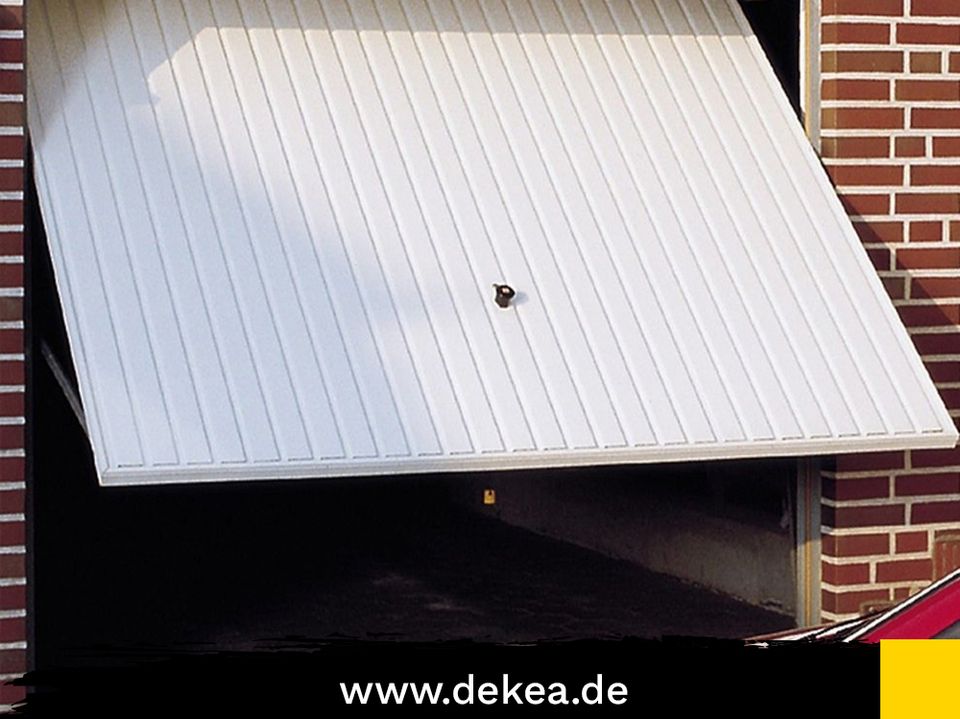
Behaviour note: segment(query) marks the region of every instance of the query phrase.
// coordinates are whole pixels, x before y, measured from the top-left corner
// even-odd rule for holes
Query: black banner
[[[273,649],[255,652],[113,655],[106,649],[96,656],[97,668],[47,670],[26,676],[31,692],[20,710],[31,716],[74,716],[78,710],[91,710],[95,716],[240,712],[265,716],[367,715],[408,710],[416,714],[452,716],[552,715],[565,716],[687,716],[734,712],[736,717],[764,717],[800,714],[867,717],[879,715],[879,645],[790,643],[755,648],[736,641],[667,639],[659,640],[580,641],[515,645],[460,643],[278,642]]]

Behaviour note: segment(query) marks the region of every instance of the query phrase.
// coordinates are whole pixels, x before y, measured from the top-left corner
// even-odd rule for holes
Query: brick
[[[930,468],[960,465],[960,450],[952,449],[945,449],[943,450],[915,450],[911,452],[911,466],[915,468]]]
[[[0,522],[0,546],[21,546],[25,544],[25,522],[13,521],[15,522]]]
[[[911,5],[911,14],[915,16],[929,16],[960,17],[960,6],[953,0],[912,0]]]
[[[822,58],[822,69],[824,73],[861,72],[901,72],[904,68],[904,54],[898,51],[862,50],[849,50],[847,51],[824,51]]]
[[[24,362],[20,360],[13,360],[9,361],[0,361],[0,385],[23,385],[25,382],[25,373]]]
[[[22,641],[26,639],[26,620],[23,618],[11,618],[7,619],[0,619],[0,642],[7,642]]]
[[[843,107],[841,108],[824,108],[822,112],[822,123],[825,128],[846,129],[904,129],[904,112],[902,108],[882,107],[873,107],[857,108]],[[954,125],[944,124],[947,120],[937,120],[936,124],[924,125],[918,125],[914,122],[914,127],[950,127]],[[928,112],[939,112],[939,109],[927,108]],[[913,112],[923,112],[920,108]],[[954,122],[958,121],[953,117]]]
[[[916,348],[921,355],[956,354],[960,353],[960,334],[956,333],[937,333],[933,334],[922,334],[914,335],[912,339]]]
[[[0,191],[22,191],[24,188],[24,171],[20,168],[0,168]]]
[[[953,410],[960,410],[960,389],[952,388],[947,389],[942,388],[938,391],[941,397],[948,409]],[[960,419],[955,419],[954,422],[957,427],[960,428]]]
[[[0,126],[22,127],[24,124],[24,110],[23,103],[19,102],[0,102]],[[3,40],[0,40],[1,45]]]
[[[890,199],[889,195],[883,194],[860,194],[840,193],[840,199],[848,214],[855,215],[881,215],[888,214],[890,210]]]
[[[0,199],[0,224],[9,225],[19,225],[23,224],[24,212],[23,200],[17,199]]]
[[[8,288],[13,287],[22,287],[24,280],[23,264],[0,264],[0,287]]]
[[[823,16],[836,15],[862,15],[885,16],[902,16],[904,9],[902,0],[823,0],[822,11]]]
[[[924,327],[943,326],[960,324],[960,306],[954,305],[926,305],[924,306],[911,306],[899,307],[898,311],[903,322],[908,327]]]
[[[886,80],[842,79],[825,79],[822,84],[822,98],[826,100],[890,100],[890,82]]]
[[[890,552],[889,534],[841,535],[823,534],[822,539],[822,551],[826,556],[845,557],[879,555],[885,555]]]
[[[891,270],[892,253],[886,249],[871,248],[867,250],[868,258],[878,272],[883,272]]]
[[[949,237],[951,241],[960,241],[960,221],[951,221],[949,224]]]
[[[24,350],[24,331],[19,329],[0,329],[0,354],[7,354],[22,353]]]
[[[914,581],[931,580],[933,575],[932,559],[917,559],[883,562],[877,563],[876,578],[878,582]]]
[[[910,127],[921,129],[954,128],[960,128],[960,111],[953,108],[930,108],[918,107],[911,110],[911,116]]]
[[[960,193],[902,193],[896,195],[895,202],[896,211],[900,213],[921,214],[955,214],[960,213]]]
[[[0,491],[0,514],[23,513],[25,504],[25,490],[21,489],[9,489]],[[4,555],[0,555],[1,562]]]
[[[926,155],[926,139],[918,137],[900,137],[895,139],[895,155],[898,157],[921,157]]]
[[[911,282],[911,297],[918,299],[936,299],[960,296],[960,278],[954,277],[912,277]],[[956,381],[960,381],[959,376]]]
[[[25,85],[23,70],[0,70],[0,93],[9,94],[23,94]]]
[[[0,321],[5,322],[13,322],[23,319],[23,299],[19,297],[0,297]]]
[[[889,487],[890,483],[888,477],[877,477],[834,479],[825,477],[822,482],[822,488],[823,496],[835,500],[850,500],[880,498],[887,498],[890,493]]]
[[[911,594],[910,588],[906,587],[893,587],[894,600],[898,602],[902,601],[909,597]]]
[[[834,565],[824,562],[822,565],[822,578],[824,582],[835,585],[852,584],[861,584],[869,582],[869,564],[854,564]]]
[[[0,586],[0,608],[5,610],[23,608],[26,606],[26,585],[15,585],[13,586]]]
[[[926,44],[955,45],[960,44],[960,25],[947,25],[902,23],[897,26],[896,36],[897,42],[907,44]]]
[[[948,80],[897,80],[895,86],[895,99],[903,101],[921,102],[928,101],[955,101],[960,100],[960,81]],[[862,98],[849,98],[853,100]]]
[[[960,473],[950,472],[950,473],[903,476],[895,478],[895,495],[900,496],[915,496],[960,493]]]
[[[941,185],[960,185],[960,166],[956,165],[919,165],[911,167],[911,184],[918,186]]]
[[[960,52],[954,52],[949,55],[948,68],[950,72],[960,72]]]
[[[885,137],[831,137],[821,139],[821,156],[825,158],[888,158],[890,153],[889,139]]]
[[[891,300],[903,300],[906,296],[906,278],[902,277],[882,277],[881,281],[887,293]]]
[[[0,417],[20,417],[24,416],[25,402],[24,393],[0,393]]]
[[[841,614],[861,613],[865,605],[880,601],[886,601],[890,599],[889,589],[881,589],[876,589],[845,592],[833,592],[826,589],[822,590],[822,606],[825,611]]]
[[[24,427],[20,425],[14,425],[12,426],[0,426],[0,449],[19,449],[24,447]]]
[[[0,674],[21,674],[25,672],[27,668],[26,650],[12,650],[4,650],[0,651]]]
[[[889,222],[875,221],[870,222],[854,222],[854,228],[862,241],[872,243],[881,242],[898,243],[904,240],[903,223],[896,221]]]
[[[23,6],[4,6],[0,8],[0,29],[5,30],[14,30],[23,28]]]
[[[22,38],[0,38],[0,62],[7,63],[16,63],[23,62],[24,58],[24,42]]]
[[[944,239],[943,234],[944,234],[943,223],[936,221],[920,221],[916,222],[911,222],[909,226],[910,230],[910,242],[938,242]]]
[[[25,476],[25,460],[21,457],[0,457],[0,481],[6,482],[23,481]]]
[[[821,23],[821,38],[823,43],[828,44],[848,43],[863,44],[889,44],[891,36],[891,26],[888,22],[878,23]]]
[[[927,532],[905,532],[897,533],[895,543],[897,553],[920,552],[925,552],[928,548],[928,536]]]
[[[21,513],[24,512],[25,500],[25,490],[21,489],[0,490],[0,513],[5,514]],[[2,565],[3,557],[8,555],[0,555],[0,563]]]
[[[935,536],[933,552],[934,574],[934,579],[939,579],[960,568],[960,535],[954,530],[949,532],[938,531]]]
[[[26,576],[25,558],[25,554],[10,554],[6,555],[0,555],[0,577],[5,578],[22,578]],[[16,511],[22,511],[22,507],[21,509]]]
[[[941,502],[917,503],[912,505],[910,518],[911,524],[954,522],[960,521],[960,501],[945,501]]]
[[[895,505],[867,506],[822,506],[823,523],[827,526],[837,528],[844,528],[901,525],[905,523],[905,505]]]
[[[0,232],[0,255],[23,255],[23,232]]]
[[[928,247],[909,247],[897,249],[897,267],[901,269],[945,269],[960,268],[960,247],[949,246],[944,248]]]
[[[23,319],[23,303],[22,298],[16,297],[0,297],[0,321],[17,321]]]
[[[927,370],[933,380],[938,383],[947,382],[960,382],[960,363],[952,361],[950,362],[932,362],[926,363]]]
[[[25,143],[23,135],[0,135],[0,159],[23,159],[25,152]]]
[[[939,52],[912,52],[909,56],[909,67],[911,72],[918,73],[937,73],[941,72],[942,64],[942,54]]]
[[[903,185],[903,167],[894,165],[834,165],[828,167],[828,172],[836,185],[843,186],[868,186]]]
[[[876,452],[838,456],[836,460],[836,469],[838,473],[849,472],[863,472],[885,470],[901,469],[905,467],[905,456],[903,452],[892,451],[890,452]]]
[[[24,211],[23,200],[12,200],[0,200],[0,224],[9,225],[18,225],[23,223]]]

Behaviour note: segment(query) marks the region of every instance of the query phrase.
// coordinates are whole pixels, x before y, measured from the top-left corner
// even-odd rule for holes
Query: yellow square
[[[958,669],[960,665],[960,640],[885,640],[881,642],[881,719],[936,719],[960,716],[960,692],[958,688]]]

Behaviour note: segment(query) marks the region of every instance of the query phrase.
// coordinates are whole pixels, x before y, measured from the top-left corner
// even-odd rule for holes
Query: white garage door
[[[41,202],[101,482],[105,484],[321,476],[661,461],[953,446],[957,433],[734,0],[31,0],[29,21],[29,118]]]

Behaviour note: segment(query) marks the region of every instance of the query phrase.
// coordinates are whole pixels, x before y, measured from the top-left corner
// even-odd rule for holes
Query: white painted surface
[[[101,481],[106,484],[322,476],[720,458],[953,446],[957,433],[734,0],[211,0],[34,0],[30,7],[29,114],[41,199]],[[520,293],[511,309],[496,307],[492,284],[506,281]]]

